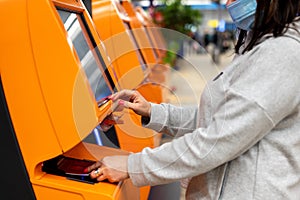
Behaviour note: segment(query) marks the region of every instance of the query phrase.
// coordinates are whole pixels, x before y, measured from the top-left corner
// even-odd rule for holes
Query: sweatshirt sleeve
[[[172,136],[180,136],[186,133],[191,132],[196,129],[197,125],[197,114],[198,110],[196,106],[194,107],[179,107],[168,104],[157,104],[151,103],[151,116],[148,123],[143,123],[144,127],[152,129],[158,132],[165,133]]]
[[[236,158],[241,155],[272,131],[274,127],[293,112],[298,112],[300,101],[300,91],[299,87],[300,83],[300,72],[299,65],[300,61],[299,52],[299,43],[292,39],[287,37],[278,37],[278,38],[267,41],[235,60],[231,69],[226,71],[223,76],[224,90],[224,99],[214,107],[210,122],[206,127],[199,127],[181,137],[154,149],[149,148],[145,148],[142,152],[130,155],[128,159],[128,169],[129,175],[136,186],[163,184],[198,175],[205,173],[223,164]],[[163,116],[164,121],[160,123],[157,121],[163,131],[168,123],[168,116]],[[162,113],[168,113],[173,115],[173,111],[161,112]]]
[[[207,172],[224,163],[235,158],[243,153],[268,133],[274,126],[273,122],[263,108],[256,103],[247,99],[233,91],[229,91],[226,101],[214,115],[211,124],[206,128],[199,128],[159,147],[154,149],[146,148],[140,153],[131,154],[128,159],[128,169],[130,177],[135,185],[138,186],[162,184],[171,182],[201,174]]]

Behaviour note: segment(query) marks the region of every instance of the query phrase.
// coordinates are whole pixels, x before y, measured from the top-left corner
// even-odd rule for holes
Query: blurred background
[[[189,42],[190,48],[182,49],[177,53],[181,56],[194,53],[209,53],[216,64],[220,64],[220,56],[228,51],[231,51],[235,41],[235,31],[236,29],[226,9],[226,0],[132,0],[132,3],[136,6],[140,6],[147,11],[157,25],[163,28],[171,29],[177,31],[190,37],[202,47],[205,49],[199,48],[195,42]]]

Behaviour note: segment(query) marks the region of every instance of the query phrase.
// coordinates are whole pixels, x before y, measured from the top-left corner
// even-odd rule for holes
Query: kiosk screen
[[[97,50],[92,44],[91,38],[89,36],[88,31],[88,27],[86,26],[82,16],[79,14],[74,12],[58,9],[57,10],[66,30],[74,46],[78,56],[81,62],[82,67],[83,67],[91,88],[95,95],[96,102],[106,97],[112,93],[110,89],[104,76],[104,72],[106,69],[103,62],[101,63],[99,59],[103,59],[96,56],[102,56],[99,54],[97,54]],[[102,67],[103,72],[101,71],[99,67]]]

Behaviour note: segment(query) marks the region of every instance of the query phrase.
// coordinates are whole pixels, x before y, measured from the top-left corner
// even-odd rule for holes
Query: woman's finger
[[[113,118],[117,125],[118,124],[123,124],[124,122],[125,121],[121,119],[124,114],[124,113],[119,114],[121,115],[113,115]]]
[[[97,168],[97,169],[90,172],[90,176],[92,179],[96,179],[104,173],[102,172],[101,168]]]
[[[110,99],[113,101],[120,99],[127,100],[129,100],[134,93],[134,90],[130,90],[124,89],[125,90],[121,90],[121,91],[114,94],[110,96]]]
[[[87,174],[88,173],[94,170],[99,168],[102,164],[100,161],[98,161],[92,165],[88,167],[84,170]]]
[[[105,175],[104,174],[100,175],[97,179],[97,181],[101,182],[99,181],[105,181],[103,180],[107,179]]]
[[[91,177],[94,178],[96,178],[98,182],[99,181],[102,181],[108,178],[107,177],[105,174],[106,174],[105,172],[106,168],[105,167],[101,167],[91,173]]]

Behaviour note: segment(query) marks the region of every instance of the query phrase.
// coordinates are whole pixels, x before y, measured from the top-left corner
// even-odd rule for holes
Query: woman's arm
[[[197,107],[179,107],[164,103],[160,104],[151,104],[151,115],[147,120],[143,119],[143,126],[154,130],[158,132],[165,133],[169,135],[179,137],[186,133],[192,132],[196,129],[197,125],[197,115],[198,111]]]
[[[110,98],[115,102],[117,102],[119,111],[125,107],[131,109],[136,113],[142,116],[142,123],[146,128],[150,128],[158,132],[163,132],[173,136],[179,136],[188,132],[192,132],[196,128],[197,124],[197,107],[179,107],[173,106],[169,104],[154,104],[147,101],[138,91],[132,90],[123,90],[114,94]]]
[[[198,128],[192,132],[154,149],[146,148],[140,153],[133,154],[129,155],[128,164],[129,175],[133,182],[137,186],[163,184],[205,173],[241,155],[269,133],[274,126],[273,122],[266,111],[260,105],[241,96],[233,91],[228,92],[228,99],[218,111],[213,115],[211,124],[206,128]]]

